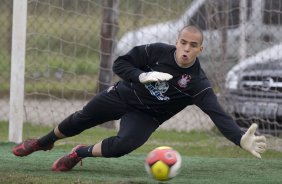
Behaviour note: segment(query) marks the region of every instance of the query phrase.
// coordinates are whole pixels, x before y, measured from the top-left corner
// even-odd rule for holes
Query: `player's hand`
[[[160,72],[154,71],[152,72],[145,72],[140,74],[139,77],[139,81],[144,84],[154,82],[162,81],[166,81],[170,80],[173,76],[167,73]]]
[[[255,123],[251,125],[247,131],[242,137],[240,143],[241,147],[255,156],[255,157],[260,158],[262,153],[265,152],[266,148],[266,140],[265,136],[256,136],[255,134],[257,127],[257,123],[256,125]]]

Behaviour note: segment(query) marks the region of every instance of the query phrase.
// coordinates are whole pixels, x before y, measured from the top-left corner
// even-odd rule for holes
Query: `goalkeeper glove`
[[[140,74],[139,77],[139,81],[144,84],[154,82],[162,81],[166,81],[170,80],[173,76],[167,73],[160,72],[154,71],[152,72],[145,72]]]
[[[257,128],[257,124],[252,124],[247,131],[242,137],[240,143],[241,147],[255,156],[255,157],[260,158],[261,158],[261,156],[260,154],[264,152],[266,149],[266,140],[265,136],[256,136],[255,133]]]

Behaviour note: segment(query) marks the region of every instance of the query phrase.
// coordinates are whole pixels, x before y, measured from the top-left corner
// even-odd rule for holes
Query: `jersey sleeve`
[[[133,82],[139,82],[139,75],[144,72],[148,72],[151,71],[150,67],[156,63],[158,59],[159,58],[165,53],[166,53],[172,48],[169,45],[161,43],[152,43],[154,44],[149,44],[145,45],[137,46],[132,49],[126,54],[122,56],[120,56],[114,61],[113,65],[113,69],[114,73],[118,75],[121,78],[126,81]]]
[[[219,130],[227,139],[231,141],[235,144],[239,146],[240,146],[240,142],[241,138],[244,133],[235,122],[232,117],[225,112],[222,108],[218,101],[216,96],[211,88],[205,91],[196,97],[195,101],[195,105],[196,105],[204,112],[209,116]]]
[[[114,61],[113,65],[113,69],[114,73],[118,75],[121,78],[126,81],[133,82],[139,82],[139,75],[145,71],[146,67],[149,62],[150,58],[150,52],[149,45],[140,45],[142,46],[137,46],[132,49],[126,54],[122,56],[120,56]]]

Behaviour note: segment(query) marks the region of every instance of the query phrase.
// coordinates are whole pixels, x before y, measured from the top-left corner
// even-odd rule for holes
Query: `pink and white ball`
[[[169,180],[173,178],[177,175],[179,174],[182,162],[181,156],[180,155],[177,151],[170,147],[165,146],[161,146],[156,148],[150,152],[147,156],[145,163],[145,167],[148,174],[155,179],[159,181],[165,181]]]

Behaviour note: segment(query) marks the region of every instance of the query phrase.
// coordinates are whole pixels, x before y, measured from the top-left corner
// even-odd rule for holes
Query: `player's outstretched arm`
[[[260,158],[262,153],[265,152],[266,148],[266,140],[265,136],[256,136],[255,134],[257,127],[257,123],[256,125],[255,123],[251,125],[247,131],[242,137],[240,142],[240,146],[245,150],[249,152],[255,156],[255,157]]]
[[[140,74],[139,77],[139,81],[144,84],[153,82],[162,81],[166,81],[170,80],[173,76],[167,73],[160,72],[154,71],[152,72],[145,72]]]

